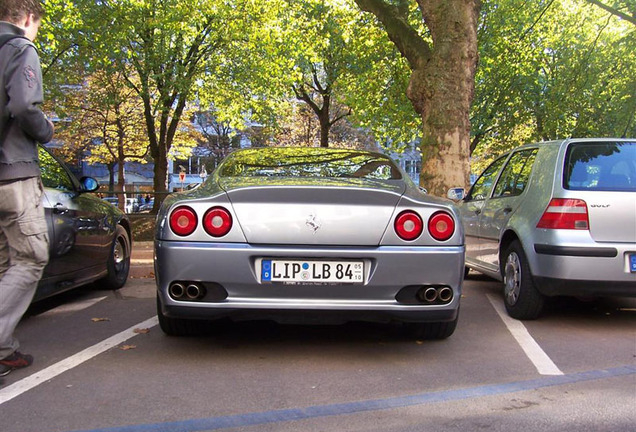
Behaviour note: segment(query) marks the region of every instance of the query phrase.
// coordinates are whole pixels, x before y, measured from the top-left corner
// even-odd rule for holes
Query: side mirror
[[[95,179],[91,177],[82,177],[80,180],[81,193],[87,192],[91,192],[96,191],[99,187],[98,181]]]
[[[447,197],[452,200],[454,201],[458,201],[462,200],[465,196],[465,192],[464,188],[452,188],[448,190]]]

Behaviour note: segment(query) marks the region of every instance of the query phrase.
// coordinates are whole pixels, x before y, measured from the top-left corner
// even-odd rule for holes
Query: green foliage
[[[507,149],[528,142],[564,138],[571,136],[582,137],[607,136],[636,136],[636,27],[608,12],[584,0],[531,1],[499,0],[483,2],[479,37],[480,43],[480,62],[476,80],[476,95],[472,111],[473,145],[477,147],[473,155],[473,171],[478,171],[498,154]]]
[[[76,85],[87,85],[96,73],[119,77],[120,92],[132,90],[140,111],[131,116],[147,134],[146,141],[156,162],[164,163],[172,150],[185,155],[196,138],[187,129],[191,111],[212,106],[219,122],[240,129],[255,122],[260,126],[253,140],[261,144],[276,142],[299,143],[302,132],[313,126],[294,100],[293,86],[311,82],[314,71],[325,87],[330,86],[333,108],[352,111],[346,122],[338,124],[340,141],[369,139],[357,136],[353,128],[360,127],[384,146],[393,147],[416,140],[423,126],[406,94],[412,69],[373,14],[362,13],[352,0],[123,0],[109,1],[79,0],[46,0],[47,13],[37,40],[44,72],[47,108],[62,118],[78,118],[78,113],[62,103]],[[636,136],[636,25],[588,0],[483,0],[479,31],[480,59],[472,114],[473,170],[478,171],[493,156],[524,142],[573,136]],[[396,7],[402,18],[425,43],[433,44],[416,1],[392,0],[383,3]],[[629,17],[634,15],[632,1],[607,0],[602,3]]]

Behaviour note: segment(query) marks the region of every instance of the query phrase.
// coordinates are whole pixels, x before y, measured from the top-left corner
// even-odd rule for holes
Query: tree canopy
[[[469,153],[475,172],[494,154],[524,142],[573,136],[636,136],[636,88],[634,3],[626,0],[416,0],[194,0],[50,0],[46,2],[47,14],[37,41],[41,50],[48,108],[62,119],[79,122],[83,116],[61,102],[73,87],[89,88],[98,76],[114,78],[121,95],[129,91],[139,110],[128,118],[141,122],[149,152],[155,164],[155,191],[167,190],[167,162],[179,141],[187,146],[197,141],[184,133],[195,112],[213,114],[218,124],[240,130],[252,125],[252,135],[258,144],[317,144],[321,111],[333,142],[355,140],[357,145],[368,142],[367,135],[381,145],[393,148],[419,141],[423,159],[422,183],[435,194],[443,194],[445,187],[467,184]]]
[[[483,4],[479,31],[480,63],[476,79],[476,95],[472,110],[472,150],[476,162],[473,169],[479,169],[498,153],[515,146],[528,142],[563,138],[604,136],[617,137],[636,136],[636,26],[605,9],[583,0],[555,0],[538,2],[507,0],[488,1]]]

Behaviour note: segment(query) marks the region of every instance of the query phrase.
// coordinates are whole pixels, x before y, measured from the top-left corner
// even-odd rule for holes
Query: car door
[[[493,272],[499,271],[499,243],[503,232],[507,225],[509,220],[518,208],[524,191],[529,181],[538,150],[538,148],[528,148],[512,153],[501,172],[491,194],[484,202],[479,223],[479,262]]]
[[[508,157],[506,155],[499,158],[486,168],[473,185],[468,194],[460,204],[458,208],[464,228],[466,247],[466,261],[472,264],[477,264],[480,258],[479,228],[481,216],[486,199],[490,196],[491,192],[501,168]]]
[[[45,198],[43,199],[47,221],[49,226],[50,258],[44,274],[44,278],[66,276],[74,279],[79,275],[94,266],[105,263],[108,252],[108,232],[103,229],[104,216],[100,206],[94,201],[101,201],[95,197],[78,194],[79,183],[69,171],[45,149],[40,147],[39,151],[40,165]]]

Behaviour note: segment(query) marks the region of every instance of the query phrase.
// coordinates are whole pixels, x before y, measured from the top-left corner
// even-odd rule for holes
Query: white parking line
[[[79,365],[109,349],[114,347],[137,335],[134,329],[145,328],[150,328],[158,325],[158,318],[155,316],[96,344],[82,351],[46,368],[31,375],[7,387],[0,390],[0,405],[45,382]]]
[[[529,359],[534,365],[540,374],[545,375],[563,375],[563,372],[559,369],[531,336],[522,322],[509,317],[501,303],[501,299],[495,298],[494,296],[487,294],[488,299],[512,335],[516,340]]]
[[[49,310],[39,315],[40,317],[44,317],[54,315],[65,313],[81,311],[90,307],[107,298],[105,295],[104,297],[100,297],[87,299],[79,301],[73,303],[65,304]]]

